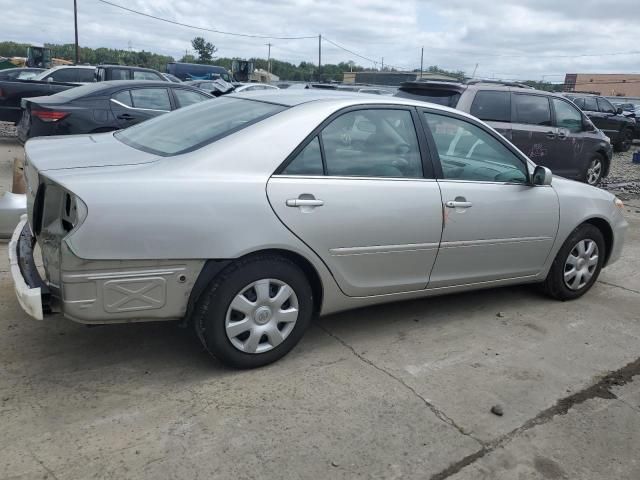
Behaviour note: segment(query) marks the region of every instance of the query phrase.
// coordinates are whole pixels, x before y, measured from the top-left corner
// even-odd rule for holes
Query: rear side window
[[[167,111],[171,110],[169,95],[167,90],[163,88],[149,88],[145,89],[135,89],[131,91],[131,95],[134,108],[139,108],[146,109]]]
[[[460,93],[455,91],[435,89],[415,88],[402,88],[397,92],[395,96],[403,98],[408,98],[455,108],[460,98]]]
[[[184,107],[209,99],[209,97],[200,93],[188,90],[180,89],[173,89],[179,107]]]
[[[133,74],[133,79],[136,80],[163,80],[161,77],[154,72],[140,71],[135,71],[134,69]]]
[[[513,97],[515,117],[513,122],[524,124],[547,126],[551,126],[551,115],[548,98],[543,96],[515,94]]]
[[[319,176],[323,175],[323,166],[320,147],[317,135],[293,160],[281,173],[285,175],[304,175]]]
[[[129,90],[125,90],[117,93],[112,96],[112,99],[116,101],[129,107],[133,106],[131,99],[130,91]]]
[[[285,110],[284,106],[262,102],[235,98],[219,98],[212,101],[202,102],[187,109],[180,109],[166,115],[159,116],[121,131],[115,134],[116,138],[129,146],[158,155],[171,156],[195,150]]]
[[[595,97],[584,97],[582,98],[583,104],[582,109],[586,111],[598,112],[598,108]]]
[[[511,101],[509,92],[489,91],[478,91],[471,106],[470,114],[484,121],[510,122],[511,118]]]
[[[129,78],[129,71],[124,69],[112,69],[111,72],[111,79],[114,80],[128,80]]]

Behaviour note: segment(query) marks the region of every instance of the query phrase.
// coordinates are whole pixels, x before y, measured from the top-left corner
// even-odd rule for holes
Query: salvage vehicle
[[[19,68],[12,68],[0,70],[0,80],[26,80],[31,79],[40,73],[44,71],[44,69],[38,68],[21,67]]]
[[[28,80],[0,80],[0,121],[4,121],[18,123],[21,115],[21,98],[50,95],[76,87],[81,84],[94,82],[95,67],[89,66],[75,66],[69,67],[61,66],[46,70]]]
[[[185,63],[183,62],[169,62],[166,67],[166,72],[175,76],[184,81],[193,80],[206,80],[220,78],[227,82],[232,82],[235,80],[228,70],[227,71],[224,67],[212,65]]]
[[[443,105],[467,112],[488,123],[538,164],[550,168],[554,174],[596,185],[608,174],[613,153],[610,141],[575,105],[560,95],[534,89],[520,83],[474,80],[466,83],[438,81],[415,81],[403,83],[396,94],[397,97],[418,99]]]
[[[79,134],[107,132],[125,128],[143,121],[179,108],[213,98],[213,96],[182,83],[125,80],[101,82],[70,89],[51,96],[22,99],[23,114],[18,125],[18,139],[23,142],[30,138],[42,136]]]
[[[216,97],[224,95],[229,93],[234,92],[236,87],[232,84],[226,81],[221,78],[217,78],[212,80],[195,80],[183,82],[186,84],[204,91]]]
[[[589,118],[593,124],[605,133],[610,139],[616,150],[620,152],[625,152],[629,150],[632,144],[635,133],[636,123],[634,119],[626,117],[623,113],[622,108],[614,107],[610,101],[604,97],[590,94],[581,94],[567,93],[563,95],[569,99],[583,111]]]
[[[101,65],[97,67],[82,65],[73,66],[58,66],[45,71],[37,75],[30,80],[22,82],[0,82],[0,121],[11,121],[18,124],[21,114],[21,102],[22,98],[47,96],[71,89],[84,84],[114,80],[149,80],[169,82],[160,72],[147,68],[118,65]]]
[[[32,139],[24,147],[28,213],[16,228],[9,247],[11,271],[19,303],[36,320],[58,312],[70,319],[88,324],[168,320],[179,320],[192,325],[207,350],[227,365],[243,368],[258,367],[280,359],[298,343],[313,316],[381,303],[511,284],[540,283],[550,296],[564,301],[578,298],[592,287],[602,268],[620,259],[626,225],[620,200],[602,189],[554,176],[547,167],[538,166],[488,125],[463,112],[409,99],[315,90],[285,91],[233,94],[193,105],[115,133]],[[44,271],[42,279],[32,260],[35,246],[41,250]]]

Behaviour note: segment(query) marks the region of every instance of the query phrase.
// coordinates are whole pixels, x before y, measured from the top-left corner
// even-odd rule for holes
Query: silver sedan
[[[577,299],[592,287],[601,269],[619,259],[627,226],[621,212],[622,202],[604,190],[556,177],[545,167],[536,167],[525,155],[487,125],[459,111],[406,99],[309,90],[248,93],[202,102],[118,132],[104,134],[33,139],[26,144],[27,214],[16,229],[10,245],[11,268],[19,302],[37,320],[56,313],[86,324],[165,320],[178,320],[191,324],[208,350],[226,364],[243,368],[262,366],[284,356],[299,341],[313,316],[374,304],[503,285],[538,282],[550,296],[562,300]],[[34,267],[33,249],[38,244],[44,264],[43,274]]]

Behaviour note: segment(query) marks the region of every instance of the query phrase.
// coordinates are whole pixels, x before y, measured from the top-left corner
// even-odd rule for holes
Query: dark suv
[[[608,174],[612,153],[611,144],[606,135],[595,127],[585,114],[570,101],[560,95],[533,89],[521,84],[500,82],[474,81],[466,83],[426,81],[404,82],[395,96],[417,99],[458,109],[471,114],[486,122],[508,139],[537,164],[550,168],[555,174],[595,185]]]
[[[603,97],[589,94],[568,93],[564,95],[570,99],[580,108],[584,111],[594,124],[608,136],[617,151],[625,152],[630,149],[634,136],[636,125],[636,120],[623,115],[623,109],[619,107],[615,107],[609,100]]]

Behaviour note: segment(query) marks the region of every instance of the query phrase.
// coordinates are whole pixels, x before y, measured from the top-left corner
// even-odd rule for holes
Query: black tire
[[[593,186],[597,186],[601,181],[604,175],[606,167],[605,160],[603,156],[599,153],[595,153],[589,160],[588,164],[583,175],[583,182]],[[596,166],[599,165],[599,168]]]
[[[211,283],[198,300],[194,311],[193,322],[196,333],[209,353],[228,366],[241,369],[256,368],[272,363],[287,354],[300,340],[311,321],[313,312],[313,295],[309,282],[301,268],[289,259],[277,255],[265,254],[246,258],[233,263],[223,270]],[[290,286],[297,299],[298,315],[292,330],[280,344],[262,353],[247,353],[235,347],[227,335],[225,324],[228,310],[235,297],[243,292],[249,284],[266,278],[278,280]]]
[[[596,227],[590,224],[582,224],[573,231],[566,240],[556,256],[549,272],[542,286],[545,293],[553,298],[564,301],[578,298],[585,294],[593,285],[596,281],[602,268],[606,252],[606,248],[604,238],[600,230]],[[597,263],[591,277],[584,285],[577,289],[572,289],[568,287],[564,279],[567,259],[578,243],[584,240],[591,240],[597,245],[598,253]]]
[[[620,138],[616,144],[616,151],[621,152],[627,152],[631,148],[633,141],[634,134],[632,129],[626,128],[620,133]]]

